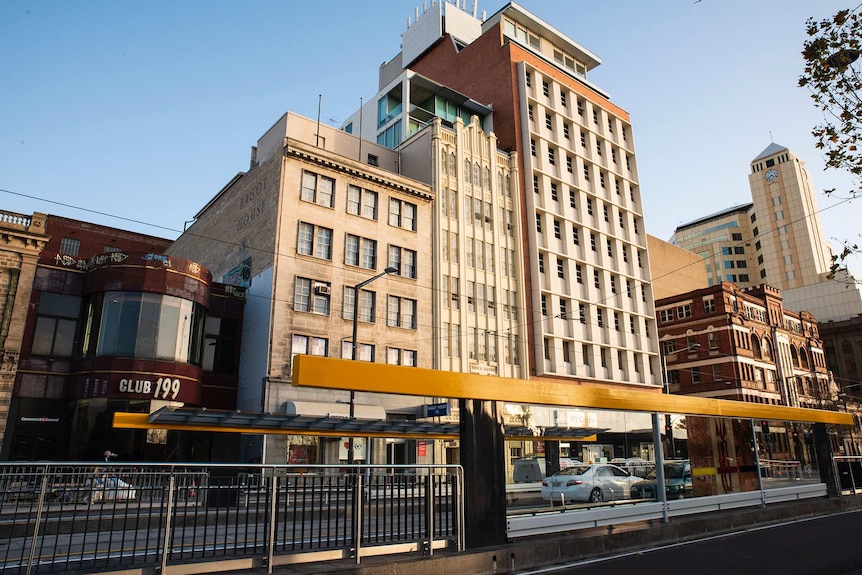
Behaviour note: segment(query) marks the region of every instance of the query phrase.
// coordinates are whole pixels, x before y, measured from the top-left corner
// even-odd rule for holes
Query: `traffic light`
[[[761,429],[763,433],[767,435],[770,434],[769,423],[768,421],[762,419],[761,424]]]

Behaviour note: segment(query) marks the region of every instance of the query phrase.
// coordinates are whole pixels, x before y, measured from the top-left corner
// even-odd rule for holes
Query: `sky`
[[[336,127],[376,92],[379,66],[399,53],[401,35],[422,0],[327,1],[263,0],[248,2],[217,0],[89,0],[83,1],[5,0],[0,7],[0,210],[27,214],[41,212],[103,224],[172,239],[233,176],[249,167],[251,145],[287,110],[316,119]],[[817,189],[852,189],[855,184],[844,172],[825,171],[822,153],[816,149],[811,129],[823,119],[806,90],[797,86],[807,17],[824,18],[852,5],[833,0],[624,0],[588,3],[574,0],[519,0],[519,4],[598,56],[603,61],[588,77],[631,115],[647,233],[667,240],[678,225],[750,200],[748,181],[749,163],[773,141],[788,148],[805,162]],[[818,193],[817,201],[828,240],[859,240],[862,199],[847,203]],[[492,14],[504,5],[504,0],[479,0],[478,11]]]

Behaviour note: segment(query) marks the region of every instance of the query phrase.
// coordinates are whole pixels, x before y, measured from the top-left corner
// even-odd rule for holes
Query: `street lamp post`
[[[351,357],[352,361],[357,361],[357,345],[358,319],[360,307],[360,290],[367,285],[385,275],[400,272],[397,267],[390,266],[385,268],[383,272],[377,274],[355,285],[353,289],[354,293],[354,304],[352,326],[352,352]],[[355,391],[351,389],[349,404],[349,417],[352,425],[355,414]],[[354,462],[354,438],[351,436],[348,443],[347,463],[351,466]]]

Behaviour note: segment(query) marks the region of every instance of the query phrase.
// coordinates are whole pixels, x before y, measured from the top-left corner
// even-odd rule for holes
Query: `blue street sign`
[[[446,416],[450,414],[450,407],[448,402],[444,403],[430,404],[425,405],[426,411],[426,417],[431,417]]]

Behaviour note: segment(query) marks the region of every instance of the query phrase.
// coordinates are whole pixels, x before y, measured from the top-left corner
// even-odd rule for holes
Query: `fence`
[[[0,466],[0,569],[4,574],[79,573],[159,569],[162,574],[170,573],[171,566],[182,565],[182,573],[210,572],[212,561],[231,561],[236,569],[286,564],[353,557],[358,564],[362,556],[415,551],[430,554],[443,547],[463,549],[464,531],[463,471],[459,466],[278,466],[107,464],[41,464]]]

